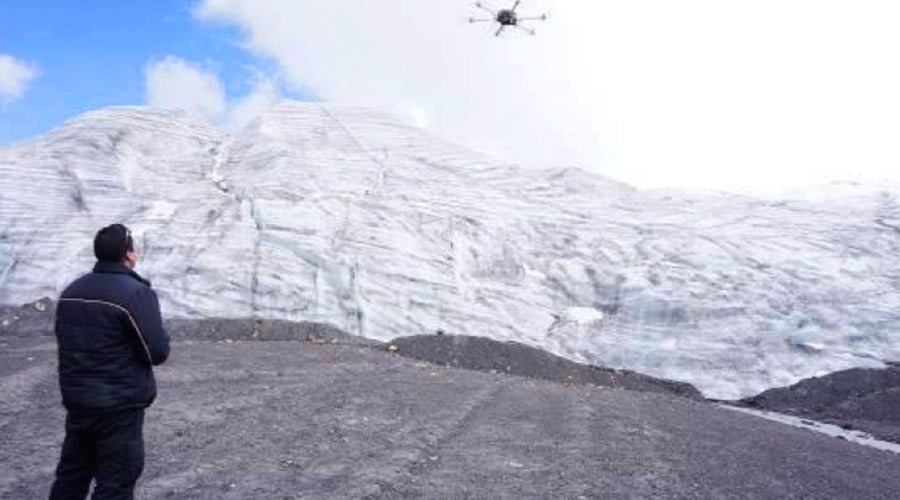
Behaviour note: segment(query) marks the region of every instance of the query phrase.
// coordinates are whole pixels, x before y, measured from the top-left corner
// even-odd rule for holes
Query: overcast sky
[[[770,190],[848,178],[900,180],[900,2],[884,0],[525,0],[522,13],[551,13],[549,22],[536,24],[537,37],[516,31],[498,39],[487,25],[469,25],[466,18],[480,13],[466,0],[205,0],[194,2],[169,0],[166,15],[204,44],[163,45],[132,62],[143,77],[142,101],[156,105],[186,107],[199,116],[236,130],[280,97],[308,98],[384,107],[447,138],[530,167],[576,166],[645,187],[679,186],[739,190]],[[15,106],[28,108],[28,84],[58,77],[41,65],[41,54],[18,55],[15,40],[0,37],[0,118]],[[512,2],[487,0],[496,7]]]

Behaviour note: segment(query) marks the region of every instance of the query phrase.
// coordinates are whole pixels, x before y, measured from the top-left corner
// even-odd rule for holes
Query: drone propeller
[[[516,0],[516,1],[512,8],[511,9],[512,12],[515,12],[518,7],[521,3],[522,0]]]
[[[521,21],[546,21],[550,18],[548,14],[543,14],[539,16],[525,17],[519,17],[518,20]]]
[[[495,37],[499,37],[504,31],[506,27],[506,25],[501,25],[498,29],[495,34]]]
[[[519,25],[516,25],[515,27],[533,36],[536,35],[536,30]]]
[[[496,16],[497,13],[493,10],[485,6],[482,2],[479,1],[474,3],[475,7],[479,8],[488,12],[495,16]]]

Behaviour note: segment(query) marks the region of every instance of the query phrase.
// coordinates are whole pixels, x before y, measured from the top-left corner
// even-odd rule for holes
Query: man
[[[156,398],[156,387],[152,367],[164,363],[169,355],[169,338],[163,328],[158,299],[149,282],[133,271],[138,259],[130,231],[119,223],[100,229],[93,242],[97,262],[92,272],[76,280],[63,292],[57,307],[55,332],[58,346],[60,388],[67,413],[63,447],[50,500],[84,500],[92,481],[96,480],[92,500],[131,500],[144,463],[143,423],[144,411]]]

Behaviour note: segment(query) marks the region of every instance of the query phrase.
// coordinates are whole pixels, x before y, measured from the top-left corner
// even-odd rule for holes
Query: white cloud
[[[244,127],[259,115],[278,103],[280,99],[280,94],[276,84],[271,80],[263,78],[259,78],[252,92],[240,99],[231,106],[228,115],[226,126],[233,130],[238,130]]]
[[[149,106],[183,110],[197,117],[211,121],[217,121],[224,115],[226,108],[226,97],[224,86],[215,74],[204,70],[198,66],[173,56],[168,56],[161,60],[149,63],[145,68],[146,100]]]
[[[263,112],[276,104],[280,99],[279,87],[271,80],[258,74],[253,91],[229,104],[225,87],[218,75],[203,69],[197,64],[170,55],[159,61],[150,62],[145,68],[146,101],[149,106],[183,110],[196,117],[236,130],[242,128]]]
[[[36,67],[18,60],[9,55],[4,54],[0,54],[0,102],[10,102],[22,97],[29,83],[37,76],[38,72]]]
[[[427,119],[429,128],[448,137],[527,164],[557,165],[570,162],[644,186],[685,186],[729,188],[776,188],[842,177],[898,177],[900,167],[900,67],[895,63],[900,45],[900,3],[893,0],[759,0],[751,3],[719,0],[557,0],[524,1],[522,10],[553,13],[536,38],[519,33],[495,40],[484,25],[466,24],[470,3],[441,0],[335,0],[327,2],[308,0],[202,0],[196,11],[199,18],[235,24],[244,31],[248,48],[277,62],[292,84],[311,88],[326,99],[410,110]]]

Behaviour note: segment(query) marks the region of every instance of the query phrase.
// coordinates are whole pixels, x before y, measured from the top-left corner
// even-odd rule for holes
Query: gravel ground
[[[516,499],[722,499],[799,498],[895,499],[900,488],[900,456],[720,408],[707,402],[667,394],[565,384],[440,366],[395,355],[367,345],[297,341],[179,341],[175,342],[170,362],[157,370],[161,396],[146,416],[147,464],[138,493],[140,499]],[[62,438],[64,412],[60,406],[55,370],[55,347],[52,337],[0,335],[0,500],[46,498]]]

